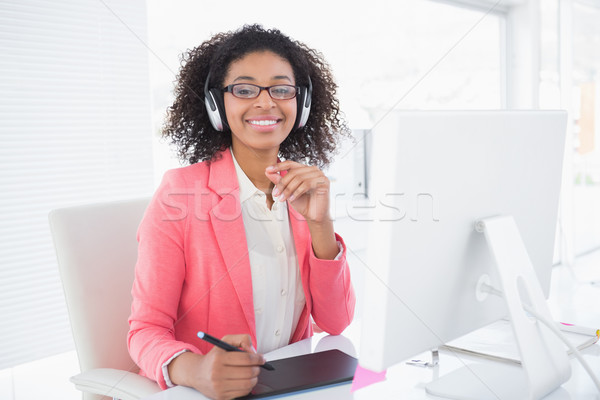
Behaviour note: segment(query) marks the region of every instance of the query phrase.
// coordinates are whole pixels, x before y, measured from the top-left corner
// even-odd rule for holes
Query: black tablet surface
[[[282,359],[268,362],[276,369],[272,371],[261,369],[257,384],[249,395],[239,398],[242,399],[252,399],[298,391],[345,382],[352,380],[357,366],[357,359],[337,350],[326,351]]]

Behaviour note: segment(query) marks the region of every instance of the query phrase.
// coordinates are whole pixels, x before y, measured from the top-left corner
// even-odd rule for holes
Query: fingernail
[[[287,199],[286,198],[285,194],[281,194],[281,195],[282,196],[277,199],[281,202],[283,202]]]
[[[273,197],[277,197],[279,195],[279,191],[277,187],[274,187],[272,191],[272,195]]]
[[[289,201],[291,202],[292,201],[296,198],[295,195],[291,195],[288,200]]]
[[[275,170],[275,167],[273,166],[269,166],[265,169],[268,171],[272,171]]]

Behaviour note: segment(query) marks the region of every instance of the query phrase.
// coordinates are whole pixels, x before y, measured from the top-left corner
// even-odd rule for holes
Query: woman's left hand
[[[314,223],[318,224],[331,222],[329,211],[329,202],[330,182],[326,175],[317,167],[304,165],[293,161],[283,161],[267,168],[265,173],[269,180],[275,184],[272,194],[274,198],[278,197],[277,201],[283,201],[287,200],[294,208],[298,212],[306,219],[309,224]],[[287,171],[284,177],[280,175],[280,171]]]

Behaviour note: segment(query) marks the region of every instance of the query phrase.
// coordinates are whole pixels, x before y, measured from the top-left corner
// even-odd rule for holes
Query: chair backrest
[[[126,340],[131,303],[131,289],[134,278],[134,269],[137,257],[137,229],[146,208],[149,202],[149,198],[89,205],[53,210],[49,216],[50,223],[75,344],[82,372],[95,368],[114,368],[135,372],[139,370],[129,356]]]

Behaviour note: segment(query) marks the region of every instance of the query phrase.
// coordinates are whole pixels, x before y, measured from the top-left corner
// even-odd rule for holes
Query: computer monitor
[[[553,260],[566,128],[566,113],[562,111],[430,111],[414,112],[392,111],[372,130],[371,199],[376,205],[369,237],[368,265],[372,273],[366,274],[359,364],[367,369],[379,371],[507,316],[511,318],[519,336],[525,370],[523,383],[534,399],[562,384],[570,376],[570,367],[561,343],[546,332],[535,338],[540,343],[529,346],[529,341],[543,329],[534,323],[514,323],[522,317],[507,305],[508,300],[520,303],[547,297]],[[482,282],[504,290],[504,298],[484,293]],[[480,231],[492,225],[490,217],[508,217],[484,235],[475,228],[479,222]],[[528,274],[521,269],[507,273],[514,265],[527,264],[528,259],[535,273]],[[505,385],[501,382],[487,383],[484,376],[474,376],[486,386]],[[549,359],[536,353],[548,350],[551,354]],[[542,367],[540,374],[526,370]],[[470,368],[471,376],[480,374]]]

